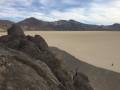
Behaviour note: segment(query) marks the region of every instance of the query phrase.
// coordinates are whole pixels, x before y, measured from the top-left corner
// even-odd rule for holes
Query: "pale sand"
[[[73,31],[72,32],[66,31],[62,32],[58,31],[46,31],[48,32],[40,31],[28,31],[25,33],[31,35],[38,34],[42,36],[43,36],[49,45],[50,46],[54,46],[66,51],[79,59],[84,61],[90,64],[100,67],[104,68],[118,72],[120,72],[120,32],[112,32],[100,31],[102,32],[94,31],[76,31],[77,32]],[[113,67],[112,65],[113,62]]]

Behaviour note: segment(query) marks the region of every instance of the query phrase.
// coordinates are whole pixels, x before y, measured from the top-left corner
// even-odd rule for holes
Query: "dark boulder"
[[[37,53],[41,53],[41,51],[36,45],[36,44],[32,42],[25,39],[26,40],[22,39],[24,40],[20,40],[19,46],[18,46],[17,50],[21,51],[27,54],[32,57],[39,57],[37,55],[39,54]]]
[[[12,27],[7,30],[8,34],[8,35],[15,36],[25,36],[24,32],[23,31],[19,25],[15,24],[13,24]]]
[[[39,35],[35,35],[34,37],[30,36],[27,36],[28,40],[31,41],[36,44],[39,49],[43,51],[48,50],[48,46],[45,40]]]

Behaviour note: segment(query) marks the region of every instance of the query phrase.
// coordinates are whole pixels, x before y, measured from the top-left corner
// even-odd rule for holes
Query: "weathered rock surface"
[[[8,35],[0,37],[0,90],[93,90],[93,89],[89,83],[89,82],[88,78],[84,75],[80,73],[77,73],[76,75],[72,75],[71,76],[70,71],[66,70],[61,60],[57,59],[50,51],[48,46],[46,42],[41,36],[37,35],[33,37],[31,36],[26,36],[20,27],[16,25],[14,25],[9,29],[8,30]]]
[[[10,35],[15,37],[16,36],[25,36],[23,30],[16,24],[15,23],[12,27],[7,30],[9,36]]]
[[[105,69],[98,67],[95,66],[82,61],[83,60],[80,60],[73,56],[67,52],[58,48],[54,47],[49,47],[51,51],[56,57],[56,58],[60,58],[58,59],[63,60],[66,66],[66,69],[71,71],[71,75],[73,73],[74,75],[75,71],[83,73],[89,77],[89,81],[90,81],[89,83],[93,85],[91,86],[93,86],[95,90],[120,90],[120,73],[119,73]],[[77,77],[79,75],[78,73]],[[83,80],[85,80],[84,78]]]

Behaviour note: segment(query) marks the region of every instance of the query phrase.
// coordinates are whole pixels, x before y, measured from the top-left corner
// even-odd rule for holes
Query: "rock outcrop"
[[[76,73],[78,74],[72,75],[71,76],[70,71],[66,70],[62,62],[62,60],[57,59],[51,52],[46,42],[41,36],[37,35],[33,36],[35,37],[29,36],[25,36],[25,35],[21,28],[17,25],[13,25],[9,30],[8,28],[8,35],[2,36],[0,38],[0,90],[93,90],[93,89],[89,83],[88,77],[78,72]]]
[[[8,35],[15,36],[13,37],[18,36],[16,37],[21,36],[25,36],[23,30],[20,28],[22,27],[20,27],[16,24],[15,23],[12,27],[7,30]]]

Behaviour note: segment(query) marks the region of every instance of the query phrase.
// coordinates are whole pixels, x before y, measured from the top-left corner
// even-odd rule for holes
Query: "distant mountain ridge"
[[[16,23],[21,26],[23,29],[23,30],[38,31],[120,31],[120,24],[116,23],[112,25],[95,25],[82,23],[74,20],[62,20],[50,22],[37,19],[33,17],[29,17],[31,18],[27,18],[19,22]],[[7,20],[0,20],[0,27],[1,29],[5,29],[5,30],[11,26],[14,22]]]
[[[3,29],[8,29],[10,26],[11,28],[11,26],[14,22],[7,20],[0,20],[0,27],[1,31]]]

